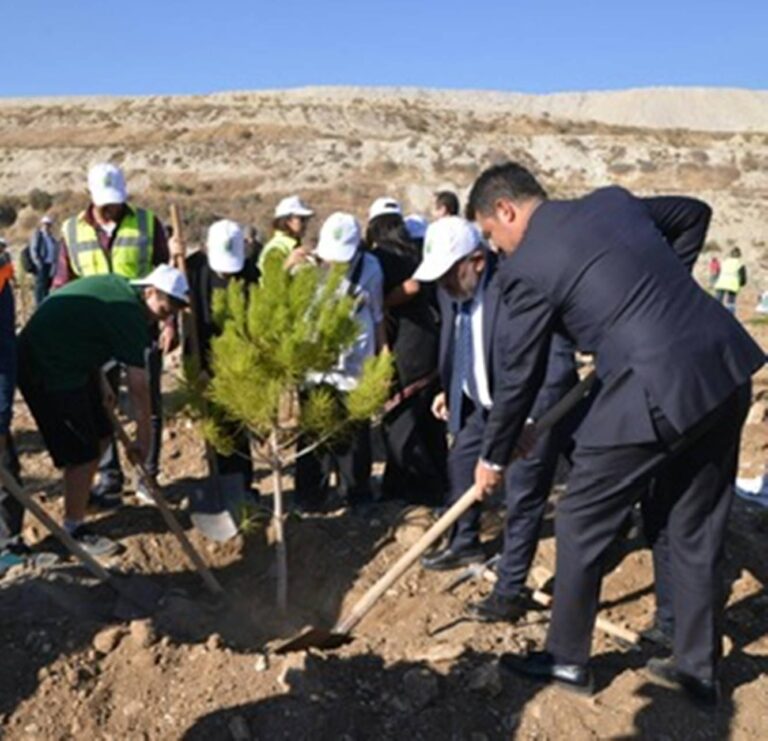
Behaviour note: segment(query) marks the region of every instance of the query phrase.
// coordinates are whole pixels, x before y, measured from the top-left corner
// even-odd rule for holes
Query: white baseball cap
[[[189,288],[187,280],[183,273],[179,270],[167,264],[161,264],[154,268],[153,271],[143,278],[131,281],[132,285],[143,287],[153,287],[161,291],[177,301],[189,304]]]
[[[88,173],[88,186],[92,203],[97,206],[127,202],[127,192],[125,180],[122,170],[118,167],[110,163],[99,163],[92,166]]]
[[[275,218],[279,218],[291,216],[310,217],[314,215],[314,211],[305,204],[296,194],[282,199],[275,208]]]
[[[216,222],[210,226],[207,236],[207,257],[210,268],[216,272],[226,274],[235,274],[241,271],[245,262],[245,253],[244,234],[240,225],[231,220],[224,219]]]
[[[447,273],[454,264],[469,255],[482,244],[480,233],[474,225],[463,218],[458,216],[449,216],[440,219],[430,225],[426,233],[422,261],[413,275],[413,279],[425,282],[437,280]]]
[[[369,221],[379,216],[389,214],[396,214],[402,216],[402,208],[398,201],[389,197],[382,197],[375,200],[369,208]]]
[[[360,227],[357,221],[353,215],[341,212],[335,212],[325,221],[320,231],[319,239],[315,254],[321,259],[327,262],[347,262],[351,260],[361,243],[362,239]]]
[[[49,215],[45,215],[40,219],[40,223],[49,225],[54,223],[54,219],[50,216]]]
[[[406,229],[411,238],[417,240],[424,239],[429,223],[427,219],[423,215],[417,214],[411,214],[405,217],[404,221]]]

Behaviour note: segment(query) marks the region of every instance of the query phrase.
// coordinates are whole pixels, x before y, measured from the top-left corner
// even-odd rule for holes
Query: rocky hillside
[[[82,203],[86,166],[104,158],[123,164],[136,198],[164,212],[172,199],[183,204],[192,223],[202,227],[213,215],[224,214],[267,228],[270,210],[280,196],[298,190],[323,212],[344,206],[364,215],[369,200],[386,192],[402,199],[408,209],[427,211],[434,189],[450,186],[464,193],[482,166],[499,159],[515,158],[534,168],[554,195],[568,196],[606,183],[620,183],[642,193],[693,193],[710,201],[717,211],[710,237],[719,250],[738,243],[756,268],[764,257],[768,268],[768,92],[703,89],[661,89],[541,96],[479,92],[450,92],[395,89],[312,88],[299,90],[175,97],[18,99],[0,100],[0,197],[22,205],[35,187],[54,195],[53,212],[62,215]],[[7,235],[20,239],[38,215],[27,207]]]

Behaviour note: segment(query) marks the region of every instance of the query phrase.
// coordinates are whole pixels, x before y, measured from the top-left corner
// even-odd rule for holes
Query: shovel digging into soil
[[[155,612],[163,592],[159,587],[146,578],[136,575],[118,575],[107,570],[92,556],[84,550],[70,534],[62,527],[27,493],[23,489],[4,466],[0,466],[0,478],[3,488],[39,520],[47,530],[57,538],[96,578],[110,586],[117,594],[119,598],[114,610],[116,616],[125,618],[146,616]]]
[[[296,637],[278,647],[274,653],[282,654],[312,648],[325,649],[334,649],[353,640],[351,632],[386,592],[432,544],[436,542],[449,528],[478,501],[474,486],[468,489],[387,572],[380,578],[339,622],[329,630],[316,627],[310,627]],[[547,430],[556,424],[582,400],[587,396],[595,380],[595,373],[590,373],[537,421],[536,426],[538,431]]]

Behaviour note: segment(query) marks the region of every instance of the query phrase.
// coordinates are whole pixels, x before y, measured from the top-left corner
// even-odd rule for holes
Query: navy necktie
[[[463,390],[466,382],[471,390],[474,385],[473,380],[471,310],[473,301],[469,300],[460,305],[456,325],[451,382],[448,402],[449,406],[449,432],[455,436],[461,427],[461,421],[463,401]]]

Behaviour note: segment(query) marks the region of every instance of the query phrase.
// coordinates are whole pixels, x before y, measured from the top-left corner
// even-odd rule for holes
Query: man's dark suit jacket
[[[501,297],[495,335],[500,350],[494,353],[494,403],[486,428],[482,457],[497,464],[506,464],[542,381],[553,330],[570,337],[580,351],[597,354],[598,393],[576,436],[581,445],[607,446],[651,442],[657,438],[649,410],[656,406],[681,435],[747,381],[764,362],[765,355],[737,321],[723,307],[696,284],[689,272],[702,246],[711,214],[708,205],[694,199],[671,197],[639,199],[620,187],[609,187],[573,201],[545,201],[534,211],[520,247],[501,263],[497,277]]]

